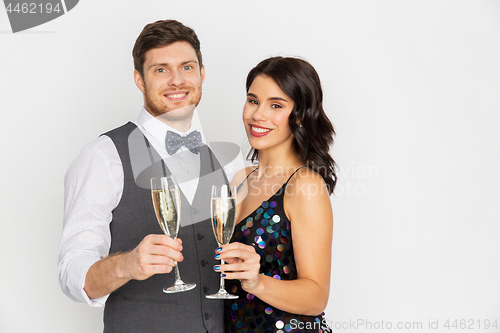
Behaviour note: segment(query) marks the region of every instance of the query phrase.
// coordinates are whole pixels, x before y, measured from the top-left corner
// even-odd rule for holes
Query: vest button
[[[197,234],[197,239],[201,241],[204,237],[202,234]]]
[[[195,208],[193,208],[192,212],[193,210],[193,214],[198,214],[198,210]]]
[[[210,319],[211,315],[209,313],[205,313],[204,316],[205,320],[206,320]]]
[[[209,290],[209,288],[205,286],[204,288],[203,286],[203,292],[206,294],[208,294]]]
[[[201,260],[201,266],[204,267],[208,264],[208,262],[204,260]]]

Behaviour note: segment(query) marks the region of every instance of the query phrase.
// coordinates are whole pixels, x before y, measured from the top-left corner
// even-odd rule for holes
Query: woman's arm
[[[221,259],[227,260],[228,264],[220,266],[219,271],[226,275],[225,279],[240,279],[243,289],[275,307],[288,312],[307,315],[318,315],[324,310],[328,302],[330,281],[333,222],[333,215],[329,196],[324,182],[320,176],[308,169],[303,169],[294,176],[287,185],[284,202],[285,211],[291,222],[294,253],[297,271],[297,280],[278,280],[271,277],[259,274],[260,264],[260,256],[255,252],[254,247],[235,242],[224,246],[219,253]]]

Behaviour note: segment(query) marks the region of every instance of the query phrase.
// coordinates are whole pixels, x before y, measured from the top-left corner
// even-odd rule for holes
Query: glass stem
[[[180,277],[180,272],[179,274],[178,265],[176,261],[175,263],[174,269],[175,271],[175,283],[174,283],[175,285],[182,284],[183,284],[183,282]]]
[[[225,291],[225,279],[221,277],[220,282],[220,291]],[[224,265],[225,263],[225,262],[222,258],[221,260],[221,265]]]

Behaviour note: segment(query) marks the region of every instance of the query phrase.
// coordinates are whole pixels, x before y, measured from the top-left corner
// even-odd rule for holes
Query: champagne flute
[[[165,234],[175,240],[177,236],[180,227],[181,207],[180,192],[174,175],[158,178],[151,178],[151,187],[153,204],[157,218],[161,228]],[[163,292],[168,293],[176,293],[190,290],[196,287],[196,284],[192,283],[185,283],[181,280],[178,268],[177,261],[174,268],[175,272],[175,280],[174,285],[163,289]]]
[[[236,187],[229,188],[226,184],[219,186],[212,185],[211,212],[213,232],[219,247],[229,243],[234,231],[236,215]],[[225,290],[225,281],[221,276],[220,289],[216,294],[206,295],[207,298],[212,299],[237,299],[239,296],[230,294]],[[225,263],[223,259],[221,259],[221,266]]]

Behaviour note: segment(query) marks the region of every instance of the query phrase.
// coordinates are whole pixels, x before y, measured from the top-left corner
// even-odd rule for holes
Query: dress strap
[[[251,174],[258,169],[258,167],[256,168],[249,173],[248,174],[244,180],[239,184],[236,190],[236,192],[239,192],[240,189],[243,185],[250,175]]]
[[[297,168],[288,179],[285,183],[286,185],[289,181],[293,176],[293,175],[301,169],[307,166],[302,166],[298,168]]]
[[[254,171],[258,170],[258,167],[257,167],[249,173],[248,174],[244,180],[239,184],[236,191],[239,192],[240,189],[248,178]],[[283,185],[286,185],[296,172],[297,172],[301,169],[307,166],[301,166],[294,171]]]

